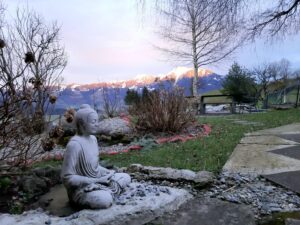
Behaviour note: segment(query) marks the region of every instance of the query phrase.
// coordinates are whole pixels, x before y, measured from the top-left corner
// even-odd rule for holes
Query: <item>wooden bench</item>
[[[230,106],[230,111],[231,113],[235,113],[235,103],[232,96],[230,95],[204,95],[202,96],[201,96],[199,104],[200,106],[200,114],[205,114],[206,112],[206,105],[212,105],[210,104],[216,105],[229,104]],[[218,99],[218,98],[222,98],[223,99]],[[209,98],[210,100],[210,101],[208,100]]]

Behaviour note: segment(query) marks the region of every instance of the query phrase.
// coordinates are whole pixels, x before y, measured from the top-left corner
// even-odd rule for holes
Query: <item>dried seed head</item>
[[[34,88],[38,88],[43,85],[43,84],[40,78],[36,79],[35,79],[33,84],[34,86]]]
[[[25,55],[25,60],[24,58],[25,63],[29,64],[35,62],[35,57],[33,53],[31,52],[27,52]]]
[[[55,141],[53,139],[49,138],[46,138],[42,140],[42,147],[44,151],[50,151],[54,149],[55,145]]]
[[[49,97],[49,101],[52,105],[53,104],[56,102],[57,98],[57,96],[52,95],[50,96]]]
[[[68,123],[72,123],[74,119],[76,111],[72,108],[71,108],[67,110],[64,114],[65,119]]]
[[[49,133],[49,137],[52,138],[57,138],[61,137],[64,133],[64,131],[63,127],[58,125],[58,126],[53,127],[50,131]]]
[[[0,47],[1,49],[5,47],[6,45],[5,41],[1,39],[0,40]]]

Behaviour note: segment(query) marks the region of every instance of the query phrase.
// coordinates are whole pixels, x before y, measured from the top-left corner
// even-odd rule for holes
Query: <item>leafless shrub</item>
[[[46,117],[46,113],[51,106],[53,109],[57,98],[52,94],[62,71],[66,65],[66,59],[64,48],[59,45],[59,28],[55,23],[50,26],[44,23],[43,19],[35,13],[27,10],[18,10],[12,24],[5,20],[3,7],[0,6],[0,26],[0,35],[1,39],[0,44],[0,104],[0,163],[9,164],[13,167],[20,166],[26,166],[41,153],[43,153],[42,144],[42,138],[47,124]]]
[[[129,108],[129,113],[137,119],[136,126],[137,129],[146,131],[155,132],[177,132],[189,125],[189,123],[193,121],[194,117],[188,109],[188,104],[181,89],[175,89],[171,91],[160,90],[151,92],[147,98],[134,105]]]

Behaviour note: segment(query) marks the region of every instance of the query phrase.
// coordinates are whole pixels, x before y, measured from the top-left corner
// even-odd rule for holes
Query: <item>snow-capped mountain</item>
[[[123,100],[128,89],[134,89],[141,93],[143,87],[147,87],[149,90],[153,90],[162,87],[166,89],[171,89],[176,86],[184,88],[186,97],[191,95],[192,80],[194,73],[192,68],[183,67],[179,67],[166,74],[154,75],[141,74],[130,80],[120,81],[104,82],[80,85],[76,84],[72,84],[62,87],[59,96],[56,107],[58,109],[64,109],[70,107],[78,108],[80,105],[85,103],[93,105],[101,106],[102,102],[102,88],[108,88],[109,93],[113,94],[113,89],[118,88],[120,99]],[[198,75],[199,79],[199,93],[203,93],[214,90],[219,90],[224,76],[218,75],[207,69],[199,69]]]
[[[194,74],[193,73],[193,69],[186,67],[177,67],[177,68],[173,70],[166,74],[155,75],[143,74],[138,75],[134,78],[130,80],[122,81],[103,82],[87,84],[80,85],[78,84],[72,84],[65,86],[65,88],[72,89],[82,90],[86,90],[96,88],[110,87],[119,88],[131,88],[134,86],[146,86],[151,84],[154,83],[168,80],[176,83],[176,82],[182,78],[192,78]],[[204,77],[214,73],[213,72],[209,70],[203,69],[199,69],[199,77]]]

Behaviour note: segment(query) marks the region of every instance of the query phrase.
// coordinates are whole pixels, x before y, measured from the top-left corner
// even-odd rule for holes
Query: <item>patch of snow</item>
[[[205,110],[207,111],[205,112],[220,112],[225,110],[229,107],[226,105],[219,105],[217,106],[207,105]]]
[[[78,84],[73,84],[69,86],[71,89],[74,89],[81,86]]]
[[[157,89],[149,87],[148,87],[146,88],[150,91],[153,91]]]
[[[141,83],[150,79],[155,79],[153,75],[144,74],[140,74],[138,75],[133,79],[137,81],[137,82],[141,82]]]
[[[137,90],[138,88],[138,87],[134,85],[134,86],[129,87],[130,90]]]
[[[175,83],[177,83],[177,82],[182,76],[183,75],[191,70],[192,70],[192,68],[184,67],[178,67],[168,73],[166,76],[173,74],[177,75],[176,76]]]
[[[186,67],[178,67],[176,68],[170,72],[169,71],[168,75],[171,74],[176,74],[174,75],[179,76],[183,74],[184,74],[189,71],[193,69]]]
[[[59,86],[61,90],[65,90],[67,87],[68,86],[64,84],[60,84]]]

